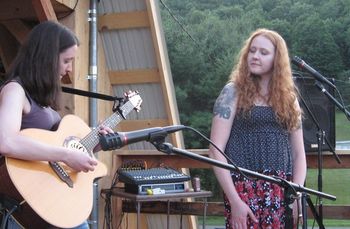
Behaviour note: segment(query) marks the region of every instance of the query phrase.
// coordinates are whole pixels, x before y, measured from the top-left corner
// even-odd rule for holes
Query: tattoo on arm
[[[233,101],[235,98],[236,94],[233,86],[231,85],[226,85],[221,92],[214,105],[213,112],[214,116],[218,115],[220,118],[229,119],[231,115],[232,111],[232,105]]]

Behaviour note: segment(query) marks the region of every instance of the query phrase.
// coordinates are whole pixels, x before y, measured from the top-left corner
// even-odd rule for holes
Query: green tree
[[[237,55],[245,40],[251,32],[260,27],[272,29],[280,33],[286,40],[291,56],[298,55],[317,70],[327,76],[335,78],[338,89],[346,104],[350,104],[350,0],[239,0],[160,0],[169,8],[161,7],[163,23],[179,110],[181,123],[194,128],[208,137],[210,132],[213,105],[222,88],[227,81],[236,60]],[[216,198],[222,196],[211,170],[200,170],[196,169],[191,171],[193,175],[201,175],[203,187],[213,191]],[[186,148],[207,148],[209,143],[193,132],[184,131]]]
[[[295,54],[301,56],[305,61],[310,63],[315,69],[318,69],[326,75],[326,76],[333,77],[345,67],[342,63],[339,47],[337,45],[332,35],[326,26],[325,22],[321,20],[318,14],[314,13],[304,20],[300,21],[296,23],[294,28],[293,35],[294,39],[293,44],[293,50]]]

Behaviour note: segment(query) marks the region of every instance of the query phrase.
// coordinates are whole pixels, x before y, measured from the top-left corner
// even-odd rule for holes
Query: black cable
[[[125,215],[123,211],[121,214],[120,220],[117,226],[117,229],[120,229],[124,216]]]
[[[195,44],[196,45],[200,48],[201,48],[201,46],[193,37],[185,28],[183,24],[176,18],[169,8],[163,1],[164,0],[160,0],[160,2],[168,12],[170,15],[180,27],[189,37]]]
[[[345,103],[343,97],[338,88],[339,87],[335,87],[333,93],[335,96],[338,95],[340,102],[341,105],[345,108],[350,106],[350,105],[345,105]],[[302,79],[302,82],[305,83],[305,77],[301,76],[303,75],[301,71],[293,71],[293,75],[296,75],[296,78]],[[335,78],[332,78],[332,83],[338,82],[346,84],[350,84],[349,83],[345,81],[335,80]],[[310,100],[307,90],[305,90],[309,104],[311,104],[312,105],[312,109],[314,109],[313,106],[314,105],[310,102],[311,98]],[[346,116],[350,121],[349,117]],[[312,76],[311,78],[313,78]],[[317,80],[316,81],[317,83]]]
[[[106,192],[104,197],[101,192],[100,197],[103,198],[105,202],[104,213],[104,217],[103,228],[105,228],[109,229],[113,228],[113,216],[112,211],[111,196],[112,196],[110,192]],[[117,169],[113,177],[111,185],[109,190],[110,190],[115,186],[118,181],[118,171]],[[112,228],[111,226],[112,224]]]
[[[108,192],[107,192],[104,197],[101,192],[101,197],[103,198],[105,202],[105,206],[104,210],[105,214],[103,226],[104,229],[106,225],[106,228],[109,229],[113,229],[113,214],[111,198],[112,196],[111,192]],[[116,185],[119,181],[119,171],[121,168],[122,167],[118,168],[114,174],[110,187],[110,191],[114,188],[116,187]],[[124,213],[122,211],[121,216],[119,222],[118,221],[117,229],[120,228],[121,225],[124,217]]]
[[[341,105],[342,105],[345,110],[347,106],[346,107],[342,96],[342,95],[336,86],[336,91],[339,97]],[[350,118],[347,114],[346,116],[349,121],[350,121]]]
[[[5,214],[4,215],[2,221],[1,226],[0,228],[2,229],[6,229],[7,224],[9,220],[9,218],[12,214],[14,211],[18,209],[18,205],[14,205],[13,208],[12,208]],[[3,211],[6,212],[6,211],[7,210]]]
[[[104,198],[105,204],[104,211],[104,215],[103,228],[111,229],[110,228],[111,219],[110,221],[111,211],[110,213],[111,206],[111,194],[109,193],[105,194],[106,196],[104,197],[101,192],[101,194],[100,195],[103,200]]]
[[[207,50],[203,48],[202,47],[199,43],[185,28],[185,27],[176,17],[171,11],[169,7],[162,1],[164,0],[160,0],[160,2],[168,12],[169,14],[180,27],[188,36],[194,43],[202,52],[203,53],[205,53],[206,52],[202,50]],[[212,62],[213,65],[218,67],[218,64],[216,62],[216,58],[212,56],[212,54],[208,53],[210,54],[206,54]]]

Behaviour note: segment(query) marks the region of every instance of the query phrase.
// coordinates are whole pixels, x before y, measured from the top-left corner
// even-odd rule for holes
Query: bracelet
[[[301,214],[299,214],[298,217],[301,218],[304,216]]]

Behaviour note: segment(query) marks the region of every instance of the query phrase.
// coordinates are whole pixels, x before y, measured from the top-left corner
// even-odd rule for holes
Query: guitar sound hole
[[[63,146],[71,149],[76,149],[81,151],[85,153],[88,153],[87,149],[80,143],[80,139],[76,137],[72,136],[67,138],[66,138],[63,144]]]

